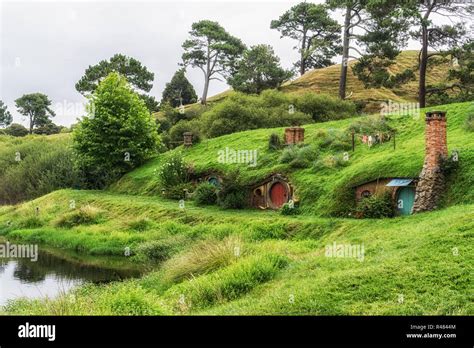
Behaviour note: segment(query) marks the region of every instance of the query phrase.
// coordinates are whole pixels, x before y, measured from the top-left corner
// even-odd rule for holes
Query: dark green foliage
[[[217,201],[217,188],[213,185],[209,183],[201,183],[196,189],[194,193],[194,199],[197,205],[211,205],[216,203]]]
[[[268,149],[272,151],[274,150],[278,150],[282,147],[282,143],[281,139],[279,135],[275,133],[272,133],[269,138],[269,140]]]
[[[325,67],[331,65],[331,58],[341,52],[340,39],[340,33],[341,27],[335,20],[330,17],[325,5],[303,2],[294,6],[289,10],[282,14],[279,19],[271,21],[271,28],[276,29],[281,33],[281,37],[288,37],[298,41],[298,46],[294,49],[298,49],[300,54],[300,60],[295,65],[300,71],[301,76],[309,69]]]
[[[183,135],[185,132],[189,132],[193,133],[193,144],[199,143],[201,139],[200,124],[198,120],[194,119],[195,120],[182,120],[175,124],[168,132],[169,136],[169,144],[168,148],[173,148],[183,144]]]
[[[82,225],[86,225],[97,224],[102,220],[103,216],[103,212],[99,209],[92,206],[87,205],[74,210],[70,212],[66,213],[61,216],[55,221],[55,225],[59,227],[71,228],[77,226]]]
[[[192,24],[192,29],[189,33],[191,37],[185,41],[182,46],[185,51],[182,56],[183,63],[184,67],[189,65],[200,68],[204,73],[205,80],[203,94],[201,100],[201,104],[206,104],[209,85],[211,79],[215,79],[217,75],[226,76],[235,64],[235,60],[240,57],[245,47],[241,40],[229,34],[219,23],[208,20],[202,20]]]
[[[284,203],[280,211],[281,215],[289,216],[293,215],[297,215],[300,214],[299,208],[294,206],[292,207],[291,208],[289,203]]]
[[[52,122],[48,122],[45,124],[35,128],[33,131],[34,134],[43,135],[59,134],[61,131],[64,127],[60,126],[57,125]]]
[[[138,247],[136,252],[141,253],[151,260],[160,262],[164,261],[170,257],[174,253],[174,248],[173,244],[168,242],[165,240],[153,240],[140,244]]]
[[[14,204],[26,200],[36,198],[58,189],[77,186],[79,182],[79,174],[74,168],[74,158],[71,148],[62,142],[56,142],[52,143],[38,139],[25,141],[4,152],[0,152],[0,204]],[[19,161],[15,160],[19,154]]]
[[[352,145],[351,141],[351,137],[348,131],[342,131],[337,129],[333,129],[325,130],[322,129],[317,132],[317,143],[321,149],[328,149],[334,151],[346,151],[351,149]]]
[[[103,187],[126,172],[142,164],[157,152],[159,141],[155,125],[145,104],[132,89],[124,77],[116,73],[112,73],[100,83],[99,87],[95,90],[93,98],[88,106],[88,114],[74,130],[74,149],[78,159],[78,166],[81,170],[87,186],[95,188]]]
[[[283,151],[280,157],[280,163],[289,163],[290,167],[295,168],[306,168],[310,167],[313,162],[318,158],[319,154],[318,147],[313,145],[299,146],[292,145],[286,147]]]
[[[359,120],[350,124],[346,132],[353,132],[357,134],[374,134],[380,132],[387,133],[391,133],[396,130],[388,124],[386,117],[380,116],[371,116]]]
[[[148,93],[153,87],[154,74],[151,72],[136,59],[120,54],[116,54],[108,60],[103,60],[93,66],[89,66],[86,70],[84,75],[75,85],[77,91],[84,95],[92,94],[97,88],[101,80],[105,79],[111,72],[116,72],[126,77],[128,82],[135,88]],[[140,97],[144,102],[150,112],[158,111],[158,104],[153,97],[145,94],[140,94]]]
[[[290,112],[291,99],[280,92],[268,90],[263,92],[259,97],[236,93],[232,95],[222,102],[214,106],[211,110],[204,113],[201,118],[202,122],[202,128],[208,137],[214,137],[250,129],[277,127],[311,123],[311,117],[298,111]],[[276,93],[280,98],[268,98]]]
[[[225,209],[242,209],[248,205],[248,190],[246,186],[242,184],[239,171],[233,171],[224,178],[220,189],[217,195],[217,203]]]
[[[7,109],[7,107],[0,99],[0,127],[6,127],[10,125],[12,123],[13,119],[12,115],[11,114]]]
[[[27,127],[26,129],[23,125],[15,123],[12,123],[10,126],[5,129],[5,133],[9,135],[17,137],[21,137],[25,136],[29,133]]]
[[[395,209],[391,193],[390,191],[380,195],[375,195],[365,198],[358,202],[354,210],[353,215],[358,218],[378,218],[393,217],[395,213]]]
[[[446,158],[442,156],[440,158],[440,168],[444,175],[447,176],[454,174],[459,167],[459,161],[460,161],[458,152],[455,156],[454,153],[452,155]]]
[[[54,117],[55,115],[54,111],[50,108],[51,102],[45,94],[39,93],[33,93],[24,95],[16,100],[15,101],[19,113],[29,118],[29,133],[31,134],[35,127],[43,126],[51,122],[49,117]]]
[[[187,198],[186,197],[186,192],[190,193],[193,189],[193,185],[190,183],[181,183],[179,184],[173,186],[167,187],[166,186],[164,193],[164,197],[165,197],[169,199],[179,200]]]
[[[233,89],[241,92],[258,94],[266,89],[277,88],[285,81],[292,77],[293,72],[281,68],[279,58],[275,55],[271,46],[267,45],[256,45],[245,51],[242,59],[238,61],[237,65],[228,82]]]
[[[331,120],[335,120],[353,117],[356,115],[357,111],[356,105],[350,101],[342,101],[338,98],[329,95],[321,94],[317,94],[308,92],[295,98],[294,103],[297,110],[310,115],[315,122],[322,122]]]
[[[166,84],[165,88],[162,95],[162,103],[169,103],[173,107],[177,107],[181,105],[185,105],[195,103],[197,102],[197,96],[195,91],[193,87],[190,83],[185,76],[185,69],[180,69],[175,73],[170,82]]]

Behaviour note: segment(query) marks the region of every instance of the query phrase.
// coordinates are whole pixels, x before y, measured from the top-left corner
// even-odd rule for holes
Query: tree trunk
[[[207,101],[207,96],[208,92],[209,84],[210,81],[208,76],[205,76],[205,83],[203,92],[201,100],[201,104],[204,105],[206,105]]]
[[[344,24],[343,47],[343,51],[341,67],[341,71],[339,85],[339,95],[341,99],[345,99],[346,93],[347,76],[348,66],[349,47],[350,41],[349,35],[351,14],[351,7],[348,5],[346,9],[345,21]]]
[[[420,62],[419,83],[419,103],[420,108],[424,108],[426,104],[426,76],[428,57],[428,31],[426,26],[422,24],[422,45]]]
[[[30,119],[29,126],[29,134],[32,134],[34,123],[33,118],[34,117],[30,115],[29,118]]]
[[[300,54],[300,74],[301,76],[305,73],[306,69],[306,59],[305,55],[306,45],[306,30],[303,34],[302,46]]]

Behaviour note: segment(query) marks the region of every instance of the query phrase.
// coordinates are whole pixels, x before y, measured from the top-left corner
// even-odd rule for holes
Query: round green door
[[[397,193],[397,205],[398,211],[400,215],[410,215],[412,212],[415,196],[415,188],[413,187],[400,187]]]

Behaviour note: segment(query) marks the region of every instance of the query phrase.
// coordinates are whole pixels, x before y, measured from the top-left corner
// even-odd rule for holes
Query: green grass
[[[419,118],[407,116],[389,117],[389,124],[397,130],[396,139],[396,150],[393,149],[393,143],[389,142],[369,148],[357,140],[356,152],[349,151],[350,159],[345,167],[326,168],[321,166],[302,169],[293,168],[290,164],[278,162],[282,151],[268,151],[268,139],[272,133],[283,134],[284,128],[254,130],[228,135],[205,141],[185,150],[178,148],[173,151],[183,151],[186,160],[192,164],[197,173],[202,172],[214,171],[226,173],[235,168],[236,164],[218,164],[218,151],[227,147],[237,150],[258,150],[257,167],[241,167],[244,181],[249,184],[254,183],[272,173],[280,173],[288,176],[295,187],[297,196],[301,199],[303,213],[317,216],[344,215],[353,201],[351,188],[355,185],[382,177],[417,177],[421,170],[424,158],[424,112],[428,110],[441,109],[447,111],[448,127],[448,151],[458,150],[460,154],[460,168],[451,180],[444,206],[474,203],[474,160],[473,133],[466,130],[464,126],[471,103],[457,103],[422,110]],[[162,187],[156,173],[164,159],[162,155],[125,176],[110,188],[113,192],[144,195],[161,195]],[[359,118],[348,119],[305,126],[305,144],[317,144],[321,130],[337,129],[344,130]],[[343,151],[334,151],[329,148],[321,150],[319,157],[337,156],[342,157]]]
[[[186,159],[194,165],[196,171],[218,170],[225,173],[234,167],[217,163],[217,151],[226,147],[237,149],[259,149],[259,166],[242,171],[244,181],[250,184],[275,171],[289,176],[300,198],[302,214],[295,216],[283,216],[274,211],[245,210],[223,210],[215,206],[200,207],[187,200],[185,209],[180,209],[177,201],[163,199],[156,173],[163,159],[158,158],[128,174],[107,191],[59,190],[24,204],[0,207],[0,237],[31,243],[37,243],[88,257],[101,256],[126,260],[128,264],[149,269],[149,273],[141,278],[101,286],[87,285],[53,299],[15,301],[0,310],[2,314],[89,315],[197,315],[201,314],[220,315],[470,315],[474,315],[472,278],[474,259],[474,163],[473,134],[464,128],[469,103],[461,103],[437,107],[447,111],[449,149],[460,151],[460,167],[452,178],[441,210],[393,219],[358,220],[335,216],[353,202],[351,187],[355,184],[380,177],[401,176],[417,176],[421,170],[424,154],[424,118],[394,117],[388,122],[397,129],[397,149],[390,143],[368,148],[359,143],[347,166],[299,169],[278,162],[281,151],[267,151],[269,134],[283,129],[262,129],[234,134],[206,141],[183,151]],[[364,246],[363,259],[325,257],[325,247],[334,243]],[[317,144],[320,129],[345,129],[354,119],[306,126],[306,144]],[[75,219],[82,207],[92,207],[101,214],[92,219]],[[319,157],[341,154],[323,148]],[[124,251],[128,246],[133,254],[125,259]],[[57,221],[71,220],[75,223],[63,225]],[[75,208],[71,209],[70,201],[75,201]]]

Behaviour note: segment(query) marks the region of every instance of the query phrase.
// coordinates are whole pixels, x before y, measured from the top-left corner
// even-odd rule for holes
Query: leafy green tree
[[[162,103],[169,103],[171,106],[176,107],[180,105],[192,104],[197,102],[197,96],[195,91],[192,85],[185,76],[185,69],[180,69],[175,73],[170,82],[166,84],[165,88],[162,95]]]
[[[294,47],[300,51],[300,60],[294,65],[299,68],[300,74],[303,75],[308,69],[325,67],[331,65],[331,58],[340,53],[341,49],[340,42],[340,25],[330,17],[325,5],[302,2],[294,6],[278,18],[280,19],[271,21],[271,28],[276,29],[281,33],[281,37],[289,37],[298,41],[298,46]]]
[[[254,93],[258,94],[265,89],[276,88],[280,86],[285,81],[293,76],[293,72],[283,69],[280,65],[280,59],[275,55],[271,46],[267,45],[256,45],[245,51],[241,60],[239,60],[236,66],[236,70],[228,80],[228,83],[236,90],[248,93]]]
[[[77,91],[86,96],[94,92],[101,81],[107,77],[112,72],[117,72],[126,77],[129,82],[136,90],[149,93],[153,86],[154,74],[151,72],[136,59],[120,54],[116,54],[108,60],[103,60],[93,66],[89,66],[86,70],[84,75],[75,85]],[[159,105],[155,98],[144,93],[140,93],[139,97],[145,101],[146,105],[150,112],[158,111]]]
[[[46,124],[50,121],[50,117],[54,117],[55,115],[54,111],[50,108],[51,102],[45,94],[39,93],[33,93],[24,95],[16,100],[15,101],[18,112],[23,115],[29,117],[29,133],[32,134],[34,127],[38,127]]]
[[[145,104],[133,90],[124,77],[114,71],[102,81],[94,92],[90,103],[87,107],[88,114],[73,131],[74,148],[78,158],[78,165],[85,177],[86,185],[90,187],[102,187],[127,171],[141,164],[156,153],[159,141],[155,125]]]
[[[203,20],[193,24],[190,33],[190,38],[184,42],[182,46],[184,50],[182,57],[183,62],[182,65],[186,66],[190,65],[201,69],[204,75],[204,87],[201,99],[201,104],[206,104],[210,81],[215,80],[219,80],[218,75],[225,77],[230,73],[235,63],[236,59],[240,57],[245,49],[245,45],[237,38],[229,34],[219,23],[208,20]]]
[[[12,123],[13,119],[12,115],[11,114],[7,109],[7,107],[0,99],[0,127],[6,127],[10,125]]]

